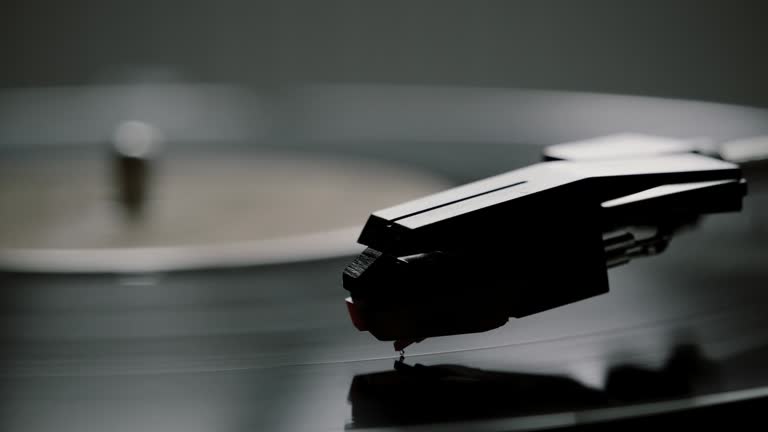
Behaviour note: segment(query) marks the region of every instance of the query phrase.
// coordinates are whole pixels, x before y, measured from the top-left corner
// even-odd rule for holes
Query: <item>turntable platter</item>
[[[392,368],[397,357],[391,346],[353,328],[346,313],[339,275],[350,258],[339,255],[310,260],[210,269],[191,266],[182,271],[45,273],[33,271],[0,272],[1,423],[6,430],[77,431],[88,429],[119,431],[150,430],[186,431],[415,430],[528,430],[548,427],[567,428],[673,413],[696,413],[688,425],[700,425],[700,411],[743,401],[761,401],[768,395],[768,347],[767,234],[764,229],[765,196],[750,194],[743,213],[712,216],[690,232],[679,235],[664,254],[610,271],[611,291],[605,295],[515,321],[488,333],[429,339],[408,348],[404,367]],[[584,106],[601,106],[607,113],[623,112],[627,117],[617,128],[661,135],[682,124],[672,116],[648,117],[642,113],[687,110],[690,129],[679,133],[693,136],[699,124],[732,137],[766,133],[768,114],[761,110],[722,106],[701,111],[680,101],[602,98],[586,95],[530,92],[517,107],[510,95],[516,118],[539,119],[539,123],[522,122],[508,141],[452,142],[449,153],[420,131],[418,143],[389,136],[386,151],[430,160],[435,172],[453,172],[452,180],[489,174],[509,160],[491,160],[480,168],[462,159],[517,151],[516,142],[551,143],[550,130],[539,125],[555,123],[546,114],[571,119],[575,124],[556,132],[576,139],[595,132],[582,116]],[[40,235],[36,246],[120,248],[126,240],[69,236],[63,228],[59,243]],[[166,241],[181,244],[191,239],[204,243],[219,238],[238,240],[237,219],[217,237],[168,227]],[[94,187],[82,205],[94,205],[105,224],[115,223],[107,187]],[[242,164],[240,159],[211,159],[234,178],[260,178],[247,169],[269,159],[261,156]],[[333,132],[333,110],[322,106],[322,130],[337,149],[359,137],[345,128],[345,134]],[[259,205],[221,203],[222,211],[201,207],[215,217],[229,218],[241,206],[256,217],[265,210]],[[361,107],[334,99],[334,108],[354,106],[337,117],[349,120]],[[344,203],[348,194],[335,195],[349,168],[327,188]],[[377,92],[368,90],[360,97],[375,112]],[[178,173],[204,171],[196,161],[181,164]],[[13,239],[15,246],[33,247],[32,236]],[[252,235],[265,239],[271,231],[253,226]],[[262,191],[243,189],[239,197],[261,196]],[[168,216],[152,229],[162,230],[174,220]],[[327,225],[306,226],[306,230],[325,229],[337,220],[330,217]],[[504,99],[505,91],[493,92],[493,104]],[[184,206],[168,209],[168,215],[186,213]],[[290,224],[283,233],[305,232]],[[148,234],[143,244],[152,247],[155,237]],[[404,109],[415,104],[380,104]],[[313,102],[321,105],[323,95],[313,94]],[[444,94],[436,105],[444,106],[449,98]],[[403,183],[414,183],[417,177],[403,177]],[[204,216],[189,221],[207,224]],[[462,106],[462,95],[450,107]],[[15,234],[3,234],[9,245]],[[38,212],[35,202],[25,212]],[[385,88],[386,99],[397,92]],[[400,90],[411,99],[413,89]]]

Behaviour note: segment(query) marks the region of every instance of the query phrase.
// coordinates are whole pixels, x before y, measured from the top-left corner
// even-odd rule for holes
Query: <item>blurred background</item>
[[[0,83],[3,88],[110,83],[140,71],[157,80],[176,79],[212,83],[242,83],[263,89],[298,82],[343,82],[538,88],[636,94],[760,105],[768,104],[765,15],[767,6],[761,1],[634,1],[586,0],[575,3],[564,1],[397,1],[375,2],[339,1],[219,1],[215,2],[149,1],[5,1],[0,14],[0,50],[3,54]]]
[[[3,57],[0,84],[3,88],[111,83],[143,73],[148,79],[219,83],[241,83],[263,89],[299,82],[383,83],[537,88],[635,94],[757,105],[768,105],[765,16],[767,6],[762,1],[660,0],[620,2],[600,0],[573,2],[551,0],[479,1],[248,1],[186,2],[177,0],[155,1],[71,1],[5,0],[0,8],[0,51]]]

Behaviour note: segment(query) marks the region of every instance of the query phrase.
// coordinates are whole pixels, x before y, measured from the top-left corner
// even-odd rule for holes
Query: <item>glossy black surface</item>
[[[766,197],[752,194],[746,198],[744,213],[710,216],[695,229],[681,234],[663,255],[610,270],[610,293],[521,319],[487,333],[431,339],[407,348],[406,364],[436,370],[441,385],[430,384],[435,374],[414,378],[407,368],[393,369],[396,356],[389,343],[382,343],[351,326],[344,303],[340,275],[350,258],[212,272],[203,271],[131,275],[67,275],[4,273],[0,275],[0,363],[0,420],[3,430],[46,431],[108,430],[113,431],[160,430],[170,431],[339,430],[347,428],[383,428],[427,422],[427,430],[513,430],[549,426],[562,427],[721,403],[741,398],[752,400],[767,394],[768,322]],[[460,179],[485,176],[517,159],[528,164],[536,159],[537,149],[499,143],[471,150],[490,162],[475,166],[448,158],[426,145],[415,159]],[[634,127],[648,133],[694,133],[696,124],[715,131],[716,126],[691,120],[686,132],[679,121],[631,115],[611,128]],[[767,129],[764,112],[706,106],[704,118],[719,110],[745,122],[728,122],[728,136],[755,134]],[[436,409],[428,403],[405,412],[397,405],[421,395],[451,398],[450,410]],[[572,130],[573,138],[596,130],[583,125]],[[661,113],[678,105],[656,102]],[[637,106],[655,113],[645,99]],[[551,139],[551,135],[532,140],[534,144]],[[570,104],[567,95],[558,108]],[[493,157],[508,153],[507,161]],[[467,148],[454,141],[451,148]]]
[[[337,261],[255,270],[133,278],[67,276],[65,283],[50,284],[49,276],[4,275],[2,279],[3,309],[3,418],[12,430],[75,430],[95,426],[103,429],[228,430],[337,430],[354,421],[348,397],[355,376],[391,371],[395,353],[386,345],[352,328],[339,295],[338,275],[345,262]],[[768,384],[764,369],[766,329],[765,248],[745,231],[719,232],[716,226],[739,220],[740,216],[728,216],[684,237],[665,255],[611,271],[612,291],[607,295],[519,320],[486,334],[430,339],[408,349],[406,362],[426,365],[453,364],[483,371],[517,374],[562,375],[577,380],[568,387],[589,386],[588,394],[603,391],[607,372],[623,364],[658,370],[679,344],[696,346],[719,372],[717,381],[693,379],[684,389],[695,394],[755,387]],[[581,408],[557,397],[550,401],[545,393],[515,392],[514,385],[507,398],[538,399],[534,412]],[[632,400],[655,394],[657,389],[638,389],[638,396],[629,388],[625,399]],[[512,410],[502,415],[531,414],[527,409]],[[662,374],[657,380],[661,389],[676,385],[666,383]],[[519,384],[524,387],[535,379],[523,375]],[[461,407],[447,413],[462,418]],[[509,375],[504,382],[516,383],[516,375]],[[471,428],[486,429],[488,425],[480,423]],[[378,419],[376,425],[387,425],[386,419]]]

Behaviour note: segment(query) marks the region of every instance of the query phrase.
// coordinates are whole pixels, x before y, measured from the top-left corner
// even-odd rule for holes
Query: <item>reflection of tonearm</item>
[[[368,248],[344,270],[343,285],[350,293],[347,303],[355,326],[382,340],[393,340],[397,349],[427,337],[486,331],[503,325],[511,317],[522,317],[608,292],[607,269],[639,257],[660,253],[679,229],[708,213],[740,211],[747,184],[738,165],[717,158],[683,151],[670,140],[634,137],[631,156],[616,138],[548,147],[544,156],[550,160],[372,213],[358,240]]]

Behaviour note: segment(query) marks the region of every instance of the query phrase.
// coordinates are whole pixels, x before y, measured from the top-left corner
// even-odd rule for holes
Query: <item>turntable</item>
[[[749,154],[764,147],[768,126],[768,112],[757,108],[629,96],[521,90],[406,86],[310,85],[263,96],[228,86],[172,85],[135,87],[67,88],[0,94],[0,284],[2,295],[2,423],[5,430],[429,430],[514,430],[652,426],[681,420],[693,425],[731,421],[764,410],[768,389],[766,358],[767,204],[759,164],[751,164]],[[356,329],[348,318],[341,272],[364,247],[356,242],[367,216],[378,209],[539,162],[546,146],[626,133],[660,136],[699,149],[729,149],[728,159],[740,162],[749,188],[740,211],[709,215],[679,232],[664,253],[609,270],[610,292],[536,313],[478,333],[433,337],[409,346],[403,363],[389,344]],[[568,244],[569,254],[579,255],[579,246]]]

